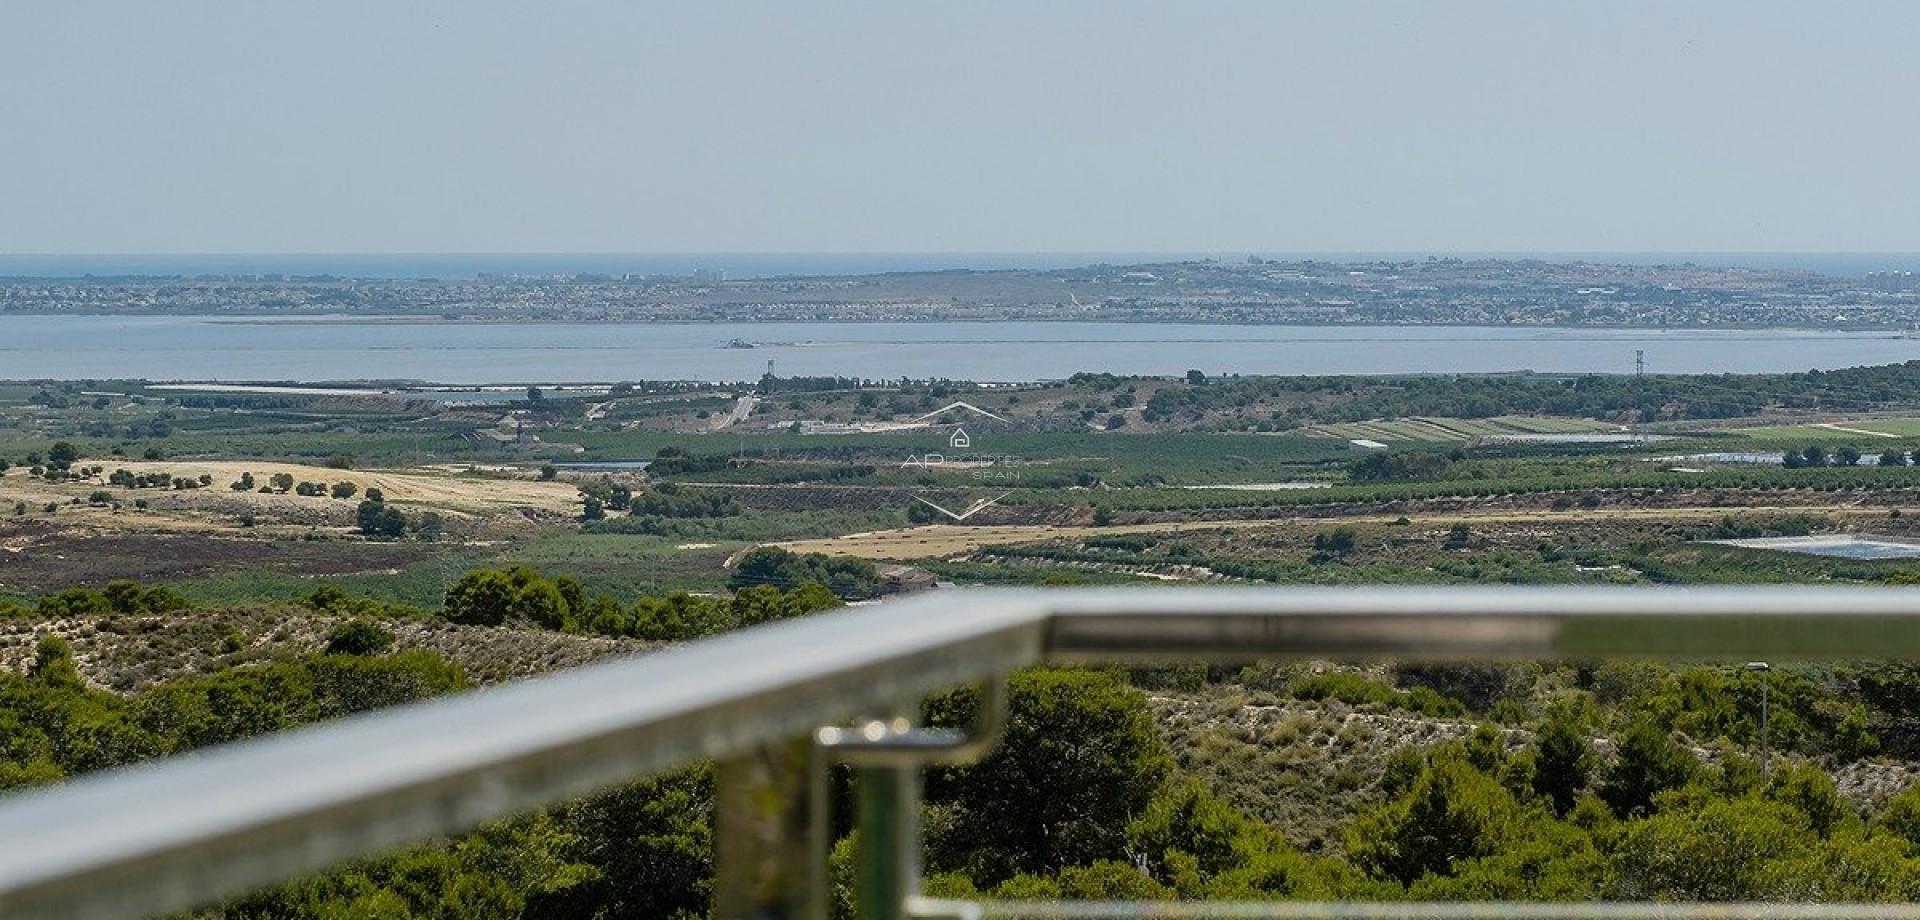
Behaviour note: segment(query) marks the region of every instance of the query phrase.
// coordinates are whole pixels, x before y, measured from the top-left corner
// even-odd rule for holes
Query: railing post
[[[905,920],[914,904],[925,906],[920,890],[923,849],[920,824],[922,767],[931,763],[963,765],[975,762],[998,742],[1007,720],[1008,698],[1003,678],[997,677],[979,686],[980,698],[971,732],[914,729],[909,718],[900,714],[889,720],[874,720],[852,729],[825,727],[814,734],[820,756],[814,767],[815,800],[825,800],[825,765],[834,760],[855,765],[856,844],[855,913],[858,920]],[[824,819],[815,821],[816,851],[825,856]]]
[[[812,738],[803,739],[766,746],[716,765],[714,846],[716,868],[714,916],[720,920],[800,920],[809,916],[809,906],[824,892],[816,892],[808,846],[813,794],[811,779]]]
[[[858,872],[856,879],[856,917],[860,920],[903,920],[907,898],[919,895],[921,842],[919,829],[920,773],[918,766],[864,766],[857,771]]]

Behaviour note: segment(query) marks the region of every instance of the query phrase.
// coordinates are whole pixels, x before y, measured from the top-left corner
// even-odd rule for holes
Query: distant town
[[[1252,256],[1243,261],[1193,261],[1127,265],[1097,264],[1075,269],[907,272],[856,276],[731,279],[719,266],[683,276],[582,274],[567,276],[482,275],[471,279],[370,280],[330,276],[269,275],[173,277],[0,278],[0,314],[229,314],[237,316],[377,316],[416,321],[794,321],[1021,320],[1339,325],[1417,324],[1660,327],[1776,327],[1877,330],[1920,330],[1920,281],[1909,271],[1842,277],[1795,271],[1721,268],[1692,264],[1630,265],[1520,260],[1430,259],[1394,262],[1271,261]]]

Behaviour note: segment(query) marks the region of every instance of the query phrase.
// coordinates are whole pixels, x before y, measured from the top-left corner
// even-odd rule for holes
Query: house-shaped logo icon
[[[971,441],[969,437],[963,428],[956,428],[950,438],[950,447],[956,449],[962,449],[970,447]]]

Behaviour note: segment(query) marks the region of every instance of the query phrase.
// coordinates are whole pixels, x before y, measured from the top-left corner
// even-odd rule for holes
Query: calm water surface
[[[1010,381],[1062,378],[1079,371],[1175,376],[1195,367],[1211,375],[1464,373],[1516,371],[1630,373],[1636,350],[1645,350],[1648,372],[1779,372],[1891,363],[1920,358],[1920,341],[1893,334],[1770,330],[1652,330],[1447,327],[1332,327],[1022,322],[928,323],[508,324],[404,323],[357,320],[285,322],[187,316],[0,316],[0,379],[144,378],[154,380],[414,380],[452,384],[680,379],[723,381],[757,379],[772,360],[779,376],[840,375],[879,379],[906,377]]]

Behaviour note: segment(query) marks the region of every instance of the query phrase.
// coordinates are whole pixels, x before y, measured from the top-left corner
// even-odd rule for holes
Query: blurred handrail
[[[398,708],[81,779],[0,799],[0,917],[145,917],[189,908],[401,845],[459,831],[634,778],[807,735],[816,727],[913,704],[931,692],[1049,661],[1275,658],[1300,655],[1401,656],[1450,659],[1624,655],[1703,656],[1721,660],[1920,657],[1920,593],[1894,588],[1795,587],[1719,588],[1354,587],[1346,588],[955,590],[760,627],[634,659],[608,662],[490,690]]]

